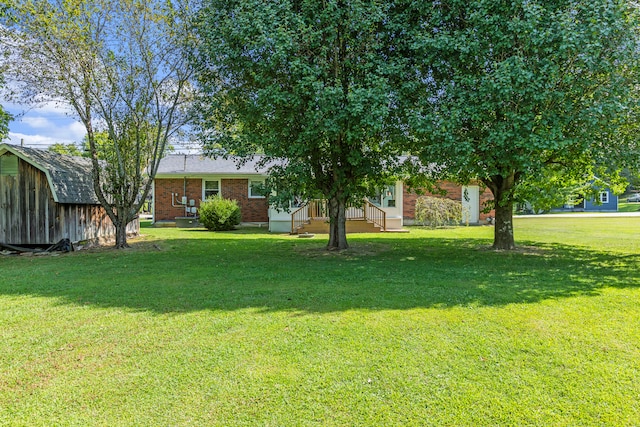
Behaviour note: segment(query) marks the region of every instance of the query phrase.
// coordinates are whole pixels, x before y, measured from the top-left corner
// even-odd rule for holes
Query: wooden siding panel
[[[9,241],[12,237],[12,224],[16,209],[16,207],[11,203],[14,198],[12,195],[16,190],[16,178],[12,176],[0,176],[0,208],[2,215],[0,215],[0,241]]]
[[[26,189],[25,187],[26,194],[25,198],[28,200],[27,209],[28,209],[27,216],[28,225],[29,229],[27,239],[29,241],[35,241],[37,236],[37,198],[36,196],[37,182],[26,180],[25,183]]]
[[[28,209],[27,202],[28,204],[27,192],[28,184],[26,178],[26,174],[18,174],[18,190],[19,194],[18,201],[20,215],[19,219],[21,223],[19,227],[18,226],[19,239],[24,240],[28,240],[29,230],[29,222]]]
[[[9,208],[12,212],[13,217],[13,221],[9,225],[9,234],[12,239],[20,239],[19,231],[22,225],[22,216],[19,210],[20,206],[18,202],[19,200],[19,180],[16,176],[12,181],[12,190],[9,194],[9,198],[8,203]]]
[[[103,208],[97,205],[69,204],[59,204],[55,202],[45,174],[27,162],[19,160],[18,176],[0,176],[0,242],[12,244],[53,244],[64,238],[68,238],[73,242],[113,237],[116,231]],[[137,219],[127,227],[129,233],[139,233],[139,222]]]

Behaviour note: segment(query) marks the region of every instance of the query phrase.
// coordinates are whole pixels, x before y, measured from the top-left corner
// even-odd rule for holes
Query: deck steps
[[[383,231],[381,228],[368,221],[362,220],[346,220],[346,229],[347,233],[377,233]],[[307,233],[322,234],[329,234],[329,224],[327,220],[315,219],[316,220],[311,220],[297,230],[297,234]]]

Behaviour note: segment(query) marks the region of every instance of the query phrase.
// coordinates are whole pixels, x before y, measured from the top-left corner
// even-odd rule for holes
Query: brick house
[[[293,227],[293,215],[298,208],[292,207],[290,211],[280,211],[269,206],[268,199],[257,192],[259,185],[264,183],[267,171],[258,167],[258,160],[249,161],[238,167],[233,159],[214,159],[198,155],[170,154],[162,160],[154,181],[152,211],[154,224],[174,224],[178,218],[195,218],[201,201],[212,195],[221,194],[224,198],[236,200],[241,208],[242,222],[268,226],[271,232],[291,232]],[[400,229],[405,225],[411,225],[415,217],[415,203],[418,196],[400,181],[387,187],[379,195],[369,198],[367,202],[370,208],[384,213],[384,230]],[[492,213],[486,214],[482,213],[482,204],[491,198],[491,193],[487,190],[481,192],[479,185],[460,186],[452,183],[443,183],[442,187],[447,191],[446,197],[463,202],[469,217],[464,221],[472,224],[483,223]],[[355,214],[367,216],[367,209],[359,209]]]
[[[269,222],[269,208],[267,198],[256,191],[257,186],[264,183],[265,175],[256,169],[256,162],[248,162],[238,168],[233,160],[227,159],[213,159],[196,155],[168,155],[161,162],[153,184],[153,201],[152,210],[154,223],[173,222],[178,218],[195,216],[200,203],[208,197],[220,194],[224,198],[236,200],[241,208],[242,222],[250,223],[265,224]]]

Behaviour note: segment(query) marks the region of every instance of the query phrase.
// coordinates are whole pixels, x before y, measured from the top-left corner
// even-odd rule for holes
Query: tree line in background
[[[200,136],[206,154],[247,157],[259,153],[271,172],[266,184],[274,203],[285,207],[293,196],[328,199],[330,222],[329,249],[347,249],[345,209],[349,202],[368,195],[391,180],[401,178],[415,186],[428,186],[443,178],[463,183],[478,179],[493,192],[496,215],[494,249],[514,249],[513,204],[521,200],[555,201],[559,188],[580,188],[584,193],[619,184],[619,171],[625,167],[637,172],[640,153],[638,142],[639,11],[636,3],[618,0],[495,1],[482,0],[437,2],[340,0],[205,0],[195,3],[125,1],[17,0],[3,9],[2,39],[22,67],[19,73],[5,70],[6,78],[20,82],[19,98],[37,101],[57,99],[69,103],[85,126],[95,172],[96,189],[122,229],[134,217],[140,194],[148,194],[152,177],[171,137],[186,126]],[[106,169],[102,169],[96,134],[107,133]]]

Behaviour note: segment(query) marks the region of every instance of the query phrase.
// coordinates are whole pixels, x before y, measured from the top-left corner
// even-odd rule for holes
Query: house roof
[[[19,146],[7,144],[0,144],[0,155],[10,152],[45,173],[55,201],[64,204],[100,204],[93,188],[92,168],[91,159],[59,154],[53,152]]]
[[[266,174],[268,167],[260,167],[259,162],[263,159],[258,156],[241,164],[239,158],[224,158],[220,157],[216,158],[206,157],[199,154],[171,154],[162,159],[159,165],[156,176],[161,175],[178,175],[219,174],[229,175]]]

